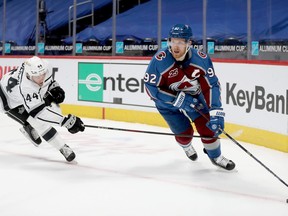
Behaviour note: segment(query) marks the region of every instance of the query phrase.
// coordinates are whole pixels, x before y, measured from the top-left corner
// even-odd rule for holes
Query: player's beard
[[[184,53],[181,54],[181,50],[176,50],[176,53],[175,50],[172,50],[170,51],[175,59],[178,61],[182,61],[184,60],[186,55],[190,48],[190,46],[187,46]]]

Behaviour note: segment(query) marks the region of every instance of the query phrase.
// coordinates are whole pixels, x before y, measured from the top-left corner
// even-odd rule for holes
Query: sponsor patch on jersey
[[[172,78],[177,76],[178,74],[178,68],[175,68],[169,71],[169,73],[168,78]]]

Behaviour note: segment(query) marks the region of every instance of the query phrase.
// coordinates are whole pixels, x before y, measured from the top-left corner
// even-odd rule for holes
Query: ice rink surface
[[[156,135],[91,128],[86,128],[85,132],[72,135],[66,129],[57,127],[59,132],[76,154],[77,163],[67,163],[62,155],[50,145],[44,142],[38,148],[31,144],[19,131],[20,125],[10,119],[4,115],[0,113],[0,176],[0,216],[7,216],[176,216],[186,216],[190,215],[201,216],[215,215],[228,216],[256,215],[267,216],[288,216],[288,204],[284,202],[288,197],[288,188],[229,139],[222,139],[222,154],[236,163],[236,170],[228,172],[214,166],[203,152],[201,143],[198,138],[194,138],[193,142],[199,156],[197,161],[193,162],[188,159],[182,149],[175,142],[173,136]],[[242,145],[287,183],[288,179],[288,154],[239,141]],[[111,121],[84,119],[85,124],[122,128],[166,132],[170,133],[169,129],[144,125]]]

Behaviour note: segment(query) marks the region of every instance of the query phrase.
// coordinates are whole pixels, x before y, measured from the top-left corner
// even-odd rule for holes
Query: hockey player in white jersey
[[[53,78],[51,70],[49,70],[47,61],[36,56],[27,59],[22,65],[6,74],[2,78],[0,82],[0,106],[7,115],[22,124],[23,126],[20,130],[34,145],[38,146],[42,142],[41,137],[61,152],[67,161],[73,161],[75,157],[75,154],[71,148],[67,145],[53,126],[56,125],[66,127],[70,133],[74,134],[80,131],[84,131],[85,127],[80,118],[70,114],[67,116],[62,116],[60,109],[55,109],[58,105],[64,101],[65,96],[65,92]]]

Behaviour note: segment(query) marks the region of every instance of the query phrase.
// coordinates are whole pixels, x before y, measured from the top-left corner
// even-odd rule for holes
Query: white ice
[[[85,132],[72,135],[63,128],[57,128],[60,133],[77,155],[77,163],[68,163],[58,151],[45,142],[41,144],[38,148],[33,145],[20,133],[18,124],[1,113],[0,120],[0,216],[7,216],[176,216],[185,216],[189,215],[206,216],[210,215],[233,216],[247,215],[276,216],[288,216],[288,210],[288,187],[235,144],[230,139],[222,139],[222,154],[228,158],[234,160],[237,170],[229,172],[213,166],[208,158],[202,151],[202,145],[196,137],[193,142],[199,156],[197,161],[193,162],[188,159],[183,150],[175,142],[173,136],[156,135],[91,128],[86,128]],[[288,154],[239,141],[243,146],[287,184],[288,181]],[[84,119],[86,124],[111,127],[166,132],[170,133],[169,129],[138,124],[127,123],[104,120]]]

